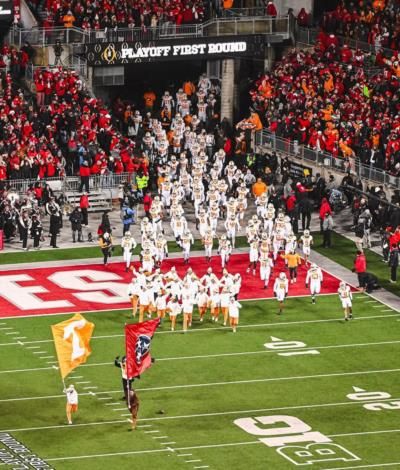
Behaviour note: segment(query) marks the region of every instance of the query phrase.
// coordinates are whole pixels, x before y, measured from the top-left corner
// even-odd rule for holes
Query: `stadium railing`
[[[326,168],[330,168],[343,173],[350,171],[361,179],[384,185],[387,185],[396,189],[400,189],[400,178],[392,175],[385,171],[372,166],[361,163],[358,157],[347,159],[340,157],[335,157],[330,153],[316,150],[304,145],[300,145],[297,141],[279,137],[272,133],[264,129],[256,134],[256,145],[274,151],[282,153],[301,161],[304,164],[309,163],[313,163],[318,166]]]
[[[355,39],[339,35],[336,35],[341,46],[346,45],[353,49],[357,49],[367,53],[376,54],[378,49],[382,51],[386,57],[391,57],[395,51],[391,50],[393,49],[379,47],[369,43],[363,40]],[[315,28],[300,28],[302,27],[296,29],[296,41],[300,43],[312,46],[315,45],[317,37],[320,31],[319,29]]]
[[[33,186],[37,183],[49,184],[53,190],[63,192],[77,192],[80,186],[80,178],[77,176],[67,176],[63,178],[57,177],[38,179],[11,179],[2,181],[4,185],[19,193],[24,194],[30,186]],[[134,174],[124,173],[116,174],[110,173],[106,175],[94,175],[90,176],[89,187],[93,190],[105,190],[117,188],[127,182],[134,182]]]
[[[125,41],[156,40],[186,37],[222,36],[227,35],[254,34],[266,34],[274,36],[282,36],[282,39],[289,39],[291,32],[291,24],[288,14],[274,18],[257,16],[251,17],[234,16],[227,18],[212,19],[201,24],[177,25],[167,22],[155,28],[129,28],[113,30],[94,30],[86,31],[78,27],[67,28],[61,27],[22,29],[16,26],[11,28],[6,39],[8,43],[21,47],[27,41],[33,46],[50,46],[59,41],[63,44],[80,44],[104,41],[124,42]]]

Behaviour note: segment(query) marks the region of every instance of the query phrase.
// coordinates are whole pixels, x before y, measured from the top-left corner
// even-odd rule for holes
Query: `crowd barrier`
[[[304,145],[300,145],[297,141],[279,137],[265,129],[257,133],[256,138],[256,145],[267,148],[273,151],[283,153],[302,161],[304,163],[311,162],[319,166],[326,168],[330,168],[343,173],[350,171],[361,179],[366,180],[382,185],[388,185],[396,189],[400,189],[400,178],[392,175],[385,171],[372,166],[363,164],[358,157],[347,159],[340,157],[335,157],[331,154],[326,152],[316,150]]]
[[[21,47],[27,41],[33,46],[50,46],[59,41],[63,44],[80,44],[100,42],[130,42],[152,40],[150,41],[188,37],[218,36],[246,34],[258,34],[281,35],[284,39],[288,39],[290,35],[290,23],[288,14],[274,18],[257,16],[247,17],[233,15],[229,17],[215,18],[199,24],[177,25],[171,22],[165,22],[161,25],[153,28],[122,28],[103,30],[86,30],[76,27],[67,28],[61,27],[23,29],[13,25],[6,38],[8,43]]]

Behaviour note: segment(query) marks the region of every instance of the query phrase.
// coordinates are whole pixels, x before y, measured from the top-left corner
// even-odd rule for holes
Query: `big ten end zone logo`
[[[296,466],[319,464],[323,462],[339,461],[350,462],[362,460],[360,458],[340,445],[333,443],[331,439],[319,432],[312,431],[311,427],[299,419],[295,417],[284,415],[276,415],[251,418],[241,418],[234,421],[236,425],[251,435],[259,437],[259,441],[269,447],[274,448],[283,457]],[[297,445],[301,443],[307,443],[307,445]]]

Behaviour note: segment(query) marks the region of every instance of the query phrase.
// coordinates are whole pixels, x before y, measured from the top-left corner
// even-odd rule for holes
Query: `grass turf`
[[[376,412],[366,410],[359,401],[352,401],[347,398],[355,386],[370,391],[388,392],[394,399],[400,399],[400,386],[397,379],[400,369],[399,317],[396,312],[364,295],[356,294],[354,301],[355,321],[344,323],[337,296],[321,296],[314,307],[308,297],[287,299],[284,315],[278,318],[276,301],[243,302],[238,334],[209,321],[199,324],[196,314],[193,330],[186,334],[169,332],[169,321],[165,322],[154,338],[152,349],[156,362],[135,385],[141,400],[139,430],[130,433],[125,407],[121,397],[120,371],[113,366],[113,358],[124,351],[123,324],[132,320],[128,311],[110,311],[85,314],[96,326],[92,343],[93,353],[87,364],[77,369],[66,382],[74,383],[80,393],[80,407],[74,426],[65,425],[64,408],[65,399],[58,371],[53,368],[54,347],[50,336],[50,325],[66,319],[70,315],[1,319],[0,342],[2,360],[0,364],[0,402],[1,430],[8,432],[56,469],[90,469],[129,468],[133,465],[148,469],[214,468],[290,469],[295,467],[276,450],[261,443],[258,436],[251,436],[234,423],[235,419],[261,416],[288,415],[301,419],[315,431],[319,431],[358,456],[362,460],[354,462],[338,461],[320,462],[311,468],[325,469],[400,462],[400,450],[396,443],[398,439],[398,410],[387,410]],[[266,348],[264,343],[272,343],[272,337],[287,341],[300,341],[320,354],[281,356],[277,352]],[[296,344],[295,353],[303,352],[301,345]],[[17,335],[26,339],[11,339]]]
[[[322,248],[322,236],[318,233],[313,233],[314,241],[313,250],[314,250],[340,264],[348,269],[352,269],[354,260],[356,253],[356,248],[354,242],[343,236],[335,232],[332,235],[332,248]],[[367,262],[367,271],[375,274],[378,278],[380,285],[387,290],[399,296],[400,296],[400,285],[390,283],[390,269],[388,264],[382,262],[383,257],[371,250],[367,249],[365,251]]]

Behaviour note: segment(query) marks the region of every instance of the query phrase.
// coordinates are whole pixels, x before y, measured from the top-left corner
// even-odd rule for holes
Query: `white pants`
[[[212,246],[210,245],[205,245],[205,255],[206,257],[210,257],[211,259],[212,253]]]
[[[163,260],[164,262],[165,256],[165,250],[157,250],[156,253],[156,260],[161,263]]]
[[[268,234],[269,236],[272,232],[273,228],[273,220],[272,220],[266,219],[268,220],[264,220],[264,228],[265,230]]]
[[[235,247],[236,230],[229,230],[227,233],[227,237],[232,240],[232,246]]]
[[[190,255],[190,244],[188,245],[184,244],[186,245],[182,245],[183,255],[184,253],[184,259],[188,259]]]
[[[220,251],[221,263],[222,267],[225,267],[226,264],[229,260],[229,252],[226,250],[222,250]]]
[[[342,298],[341,300],[343,309],[347,308],[351,308],[352,307],[352,303],[350,298]]]
[[[162,192],[161,197],[164,207],[170,207],[171,203],[171,194],[166,192]]]
[[[208,230],[209,227],[205,224],[200,224],[199,227],[199,232],[201,237],[204,238],[207,230]]]
[[[305,257],[306,255],[307,257],[310,256],[311,249],[309,248],[311,247],[307,247],[303,246],[302,251]]]
[[[149,261],[148,262],[144,261],[143,263],[142,261],[142,267],[144,272],[152,272],[153,270],[153,262]]]
[[[277,257],[277,255],[280,250],[281,250],[282,246],[282,242],[280,241],[274,241],[273,244],[273,257],[276,261]]]
[[[283,289],[277,289],[276,292],[276,297],[279,302],[283,302],[285,298],[285,290]]]
[[[252,262],[257,262],[258,260],[258,251],[255,249],[250,249],[249,258],[251,263]]]
[[[312,281],[310,284],[310,291],[311,295],[318,294],[320,293],[321,285],[320,281]]]
[[[271,273],[271,268],[260,268],[260,276],[261,280],[265,281],[265,284],[267,284],[269,280]]]
[[[129,248],[124,248],[123,253],[123,258],[126,263],[126,266],[129,267],[131,262],[132,253]]]

